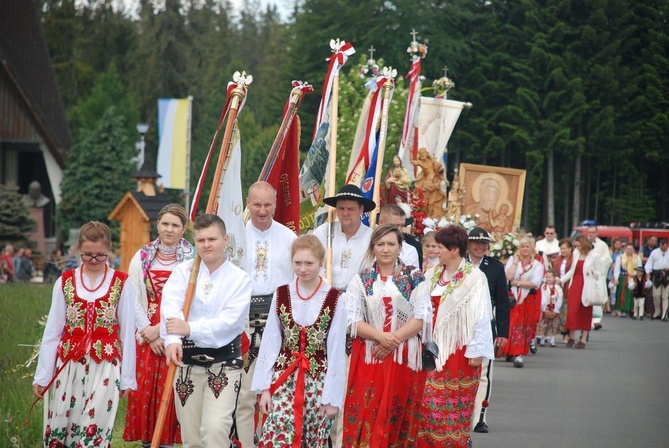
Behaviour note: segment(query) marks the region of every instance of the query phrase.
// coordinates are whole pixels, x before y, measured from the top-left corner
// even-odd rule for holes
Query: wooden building
[[[131,260],[135,253],[144,245],[148,244],[152,239],[152,227],[154,227],[161,209],[170,202],[164,192],[156,189],[156,181],[160,176],[153,168],[149,162],[144,162],[140,170],[132,176],[138,183],[137,190],[127,192],[108,216],[108,220],[117,220],[121,222],[120,248],[120,270],[127,272]]]
[[[65,112],[43,34],[36,2],[21,0],[1,0],[0,8],[0,183],[17,187],[20,193],[27,194],[31,182],[39,181],[43,195],[50,199],[50,203],[44,208],[44,234],[47,240],[47,250],[55,247],[55,210],[60,198],[60,189],[66,154],[72,143]]]

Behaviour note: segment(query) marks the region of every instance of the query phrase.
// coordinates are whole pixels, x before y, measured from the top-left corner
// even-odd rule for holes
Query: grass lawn
[[[27,427],[23,427],[24,422],[28,419],[30,407],[34,399],[31,386],[35,367],[35,362],[28,367],[15,368],[27,361],[33,352],[31,345],[41,338],[43,330],[38,323],[41,317],[47,315],[50,307],[52,285],[27,284],[29,285],[0,285],[0,338],[3,345],[0,351],[0,414],[2,418],[0,425],[0,447],[17,448],[37,447],[41,445],[43,407],[41,403],[36,405]],[[134,447],[142,446],[139,442],[130,443],[122,441],[126,404],[126,400],[121,400],[117,416],[113,440],[113,448]]]

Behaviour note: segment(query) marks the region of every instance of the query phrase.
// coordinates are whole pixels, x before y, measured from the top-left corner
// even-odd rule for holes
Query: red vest
[[[322,373],[326,371],[327,365],[327,337],[337,305],[340,292],[333,287],[329,290],[317,318],[312,325],[303,327],[294,321],[291,309],[291,302],[288,285],[283,285],[277,289],[277,296],[276,311],[282,328],[283,338],[282,346],[275,367],[275,371],[283,371],[295,361],[295,353],[301,354],[307,358],[309,363],[308,375],[315,379]]]
[[[58,356],[63,362],[68,358],[76,361],[89,354],[96,363],[100,363],[104,360],[111,362],[122,358],[122,349],[119,337],[119,324],[117,316],[117,308],[124,284],[128,276],[125,272],[115,271],[111,281],[109,289],[104,296],[92,302],[85,301],[77,295],[76,287],[75,270],[65,271],[62,277],[62,286],[66,307],[66,315],[63,335],[58,347]]]

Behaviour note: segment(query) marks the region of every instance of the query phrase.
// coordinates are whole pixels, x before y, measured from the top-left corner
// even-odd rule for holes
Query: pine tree
[[[28,209],[23,202],[23,196],[17,192],[19,188],[0,184],[0,203],[3,205],[0,208],[0,241],[13,244],[28,241],[27,233],[35,229],[35,222],[30,218]]]
[[[133,184],[131,177],[136,167],[129,162],[135,151],[125,132],[123,119],[112,106],[103,115],[99,126],[83,138],[71,149],[61,185],[62,198],[57,213],[57,221],[62,232],[66,232],[70,229],[79,227],[85,222],[93,220],[109,223],[107,216]]]

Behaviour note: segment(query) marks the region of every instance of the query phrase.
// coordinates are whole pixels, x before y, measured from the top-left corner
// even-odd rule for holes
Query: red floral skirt
[[[509,335],[507,343],[499,349],[498,356],[502,357],[520,355],[525,356],[529,350],[530,341],[536,336],[536,330],[541,314],[539,297],[538,294],[528,294],[522,303],[513,307],[510,312]]]
[[[412,421],[421,405],[421,398],[426,372],[422,371],[417,372],[412,370],[404,364],[399,364],[393,360],[392,354],[388,355],[380,364],[365,364],[365,345],[361,338],[356,338],[353,343],[349,372],[348,389],[346,395],[344,409],[344,420],[343,447],[408,447],[414,447],[418,427]]]
[[[468,364],[468,360],[465,356],[466,347],[463,347],[449,357],[441,372],[435,370],[428,372],[423,393],[422,404],[416,418],[419,427],[416,448],[434,448],[438,447],[467,448],[475,399],[478,389],[481,367],[473,367]]]
[[[136,376],[138,389],[131,392],[128,398],[125,427],[123,435],[123,439],[127,441],[151,441],[155,426],[168,368],[163,357],[154,354],[148,344],[141,344],[137,343],[137,352]],[[160,440],[160,445],[172,445],[176,443],[181,443],[180,429],[174,407],[174,401],[170,399],[165,422]]]

